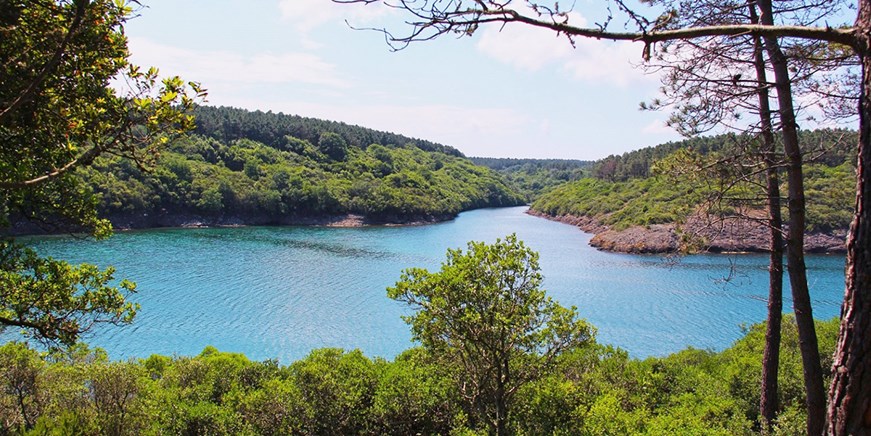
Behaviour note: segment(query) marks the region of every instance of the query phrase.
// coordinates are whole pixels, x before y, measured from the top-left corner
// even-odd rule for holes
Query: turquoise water
[[[89,262],[118,268],[116,277],[136,280],[139,292],[133,297],[142,307],[132,326],[102,328],[85,340],[106,349],[113,358],[144,357],[153,353],[191,355],[212,344],[223,351],[241,352],[256,360],[275,358],[286,364],[320,347],[360,348],[367,355],[391,358],[412,345],[408,328],[400,317],[407,309],[386,297],[385,288],[395,283],[404,267],[439,268],[447,248],[465,247],[466,240],[491,241],[514,232],[540,255],[545,288],[560,304],[577,306],[582,316],[598,328],[598,341],[622,347],[636,357],[667,354],[688,347],[722,350],[741,335],[741,326],[765,319],[767,287],[767,257],[763,255],[701,255],[672,260],[663,257],[602,253],[586,245],[590,236],[570,226],[523,214],[525,207],[468,211],[452,221],[428,226],[353,228],[259,227],[220,229],[180,229],[125,232],[100,242],[53,237],[32,241],[39,253],[76,262]],[[843,294],[843,256],[814,256],[809,259],[809,278],[816,318],[837,317]]]

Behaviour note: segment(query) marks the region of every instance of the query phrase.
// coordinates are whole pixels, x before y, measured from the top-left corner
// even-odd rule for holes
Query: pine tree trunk
[[[763,353],[760,410],[764,429],[766,433],[770,430],[778,410],[778,377],[781,335],[782,313],[783,255],[782,223],[779,178],[776,166],[777,156],[773,131],[767,79],[761,39],[757,35],[754,39],[754,63],[757,77],[760,123],[762,131],[763,149],[763,159],[766,170],[766,184],[770,246],[768,314],[764,349]],[[755,4],[751,2],[749,7],[752,24],[758,24],[758,17],[755,8]]]
[[[825,427],[826,403],[818,345],[807,283],[804,253],[805,201],[802,166],[803,162],[798,140],[796,120],[792,100],[792,93],[787,61],[775,37],[765,36],[764,40],[774,74],[785,153],[787,158],[788,198],[789,227],[786,247],[788,271],[791,284],[794,310],[798,329],[800,350],[802,358],[806,394],[807,418],[807,432],[809,436],[821,435]],[[759,0],[761,24],[766,25],[773,25],[771,0]]]
[[[767,186],[769,201],[769,223],[771,230],[769,278],[768,314],[762,365],[762,385],[760,403],[760,413],[763,419],[766,429],[770,429],[778,410],[778,376],[781,338],[782,312],[783,258],[782,218],[780,213],[779,178],[772,162],[766,158],[767,171],[768,175]]]
[[[827,416],[828,423],[827,432],[832,435],[871,435],[871,215],[871,133],[871,55],[868,50],[871,39],[871,0],[859,0],[859,13],[856,24],[861,42],[857,48],[862,64],[862,86],[860,100],[860,137],[858,147],[856,208],[847,242],[846,286],[845,299],[842,309],[840,332],[833,365],[833,379],[830,390],[830,401]]]

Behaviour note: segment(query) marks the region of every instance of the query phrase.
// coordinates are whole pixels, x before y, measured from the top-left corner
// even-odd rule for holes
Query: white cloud
[[[192,50],[159,44],[143,38],[131,38],[129,44],[134,62],[141,65],[159,65],[163,73],[182,76],[186,80],[199,81],[207,88],[222,84],[259,84],[302,83],[337,88],[347,88],[351,84],[336,72],[336,67],[313,54],[305,53],[288,53],[274,54],[268,53],[240,54],[222,51],[204,51]]]
[[[306,33],[326,23],[348,21],[353,25],[365,24],[388,13],[388,9],[380,3],[368,4],[339,4],[326,0],[279,0],[279,7],[283,19],[293,24],[301,33]]]
[[[675,130],[670,127],[666,125],[665,121],[659,119],[653,121],[644,127],[641,132],[645,134],[668,134],[672,135],[675,134]]]
[[[656,80],[656,76],[646,74],[635,66],[642,62],[642,45],[625,42],[612,42],[588,39],[577,39],[576,44],[576,49],[570,58],[565,61],[564,68],[576,79],[625,87],[634,82]]]
[[[517,132],[530,122],[524,116],[510,109],[481,107],[472,107],[445,105],[380,105],[360,107],[348,106],[323,106],[308,104],[298,108],[304,113],[323,118],[340,120],[373,128],[401,133],[411,136],[454,143],[462,141],[464,137],[484,138],[489,137],[498,137]]]
[[[574,49],[565,36],[558,36],[554,31],[521,24],[501,26],[490,26],[482,30],[477,48],[490,57],[523,70],[536,71],[549,65],[556,64],[575,79],[624,87],[633,82],[657,80],[654,75],[646,75],[634,66],[642,62],[642,46],[628,42],[614,42],[585,38],[575,38]],[[570,13],[569,17],[571,24],[582,27],[586,25],[584,17],[576,13]]]
[[[554,32],[525,25],[507,25],[503,28],[492,26],[485,28],[482,32],[477,48],[486,54],[500,61],[524,70],[536,71],[548,64],[570,57],[573,50],[568,40],[564,37],[557,37]]]

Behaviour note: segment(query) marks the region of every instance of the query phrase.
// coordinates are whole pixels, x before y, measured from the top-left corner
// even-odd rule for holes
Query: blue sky
[[[200,81],[209,91],[208,104],[267,110],[340,121],[431,140],[456,147],[468,156],[594,159],[681,138],[663,123],[668,114],[638,111],[639,102],[656,98],[659,80],[632,66],[641,62],[641,44],[578,40],[577,48],[548,31],[521,26],[483,28],[469,38],[444,37],[434,41],[415,44],[400,52],[391,52],[380,33],[354,30],[347,25],[401,28],[402,14],[373,5],[338,5],[326,0],[259,0],[246,2],[226,0],[145,0],[146,7],[126,27],[134,64],[159,67],[162,73],[180,75],[186,80]],[[572,20],[576,25],[586,19],[579,14]]]

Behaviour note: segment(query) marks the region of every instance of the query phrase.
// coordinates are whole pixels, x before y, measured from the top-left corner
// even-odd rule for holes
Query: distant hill
[[[602,180],[615,181],[624,181],[634,178],[645,178],[651,176],[651,167],[655,161],[662,159],[678,150],[687,149],[704,156],[714,153],[734,153],[736,148],[748,147],[755,143],[748,135],[722,134],[670,142],[625,153],[621,155],[612,155],[597,161],[592,166],[591,175]],[[858,132],[845,129],[820,129],[811,131],[800,131],[800,141],[806,156],[805,160],[818,162],[830,166],[837,166],[846,160],[855,159],[856,147],[858,140]]]
[[[522,194],[527,201],[532,202],[543,193],[563,183],[580,179],[588,176],[594,162],[590,161],[562,159],[530,159],[471,157],[473,163],[487,167],[497,171],[504,176],[511,186]]]
[[[759,183],[724,184],[718,174],[705,174],[691,166],[680,169],[680,159],[691,157],[701,162],[714,162],[755,146],[749,138],[736,135],[720,135],[669,143],[602,159],[592,166],[591,177],[562,184],[541,195],[531,206],[532,213],[581,225],[586,230],[612,239],[594,238],[593,243],[618,251],[670,251],[678,248],[682,241],[674,226],[678,223],[690,223],[680,231],[698,233],[706,238],[710,249],[736,251],[761,251],[767,246],[766,233],[738,224],[740,215],[755,215],[764,207],[764,195],[760,192]],[[805,185],[807,200],[807,232],[819,236],[819,251],[841,251],[845,232],[851,219],[855,190],[855,157],[856,131],[824,129],[802,133],[802,139],[805,152]],[[663,168],[677,167],[677,176],[655,171],[656,163],[667,163]],[[745,244],[715,246],[717,238],[734,241],[747,240]],[[714,213],[716,217],[696,215],[703,204],[707,214]],[[658,240],[655,248],[650,245],[652,240]],[[714,230],[726,233],[713,234]]]
[[[100,211],[120,227],[259,224],[401,223],[442,220],[468,209],[522,204],[523,200],[495,171],[474,164],[454,148],[431,142],[336,122],[288,115],[203,106],[196,109],[197,128],[193,134],[172,143],[152,171],[143,171],[125,159],[104,158],[82,172],[90,181],[101,202]]]
[[[254,111],[228,107],[199,106],[195,109],[196,127],[194,133],[226,143],[241,139],[248,139],[271,147],[280,149],[286,145],[287,137],[316,144],[323,133],[327,132],[339,134],[350,147],[364,148],[372,144],[377,144],[393,147],[412,145],[424,151],[439,152],[453,156],[464,157],[460,151],[452,147],[428,141],[339,122],[270,112]]]

